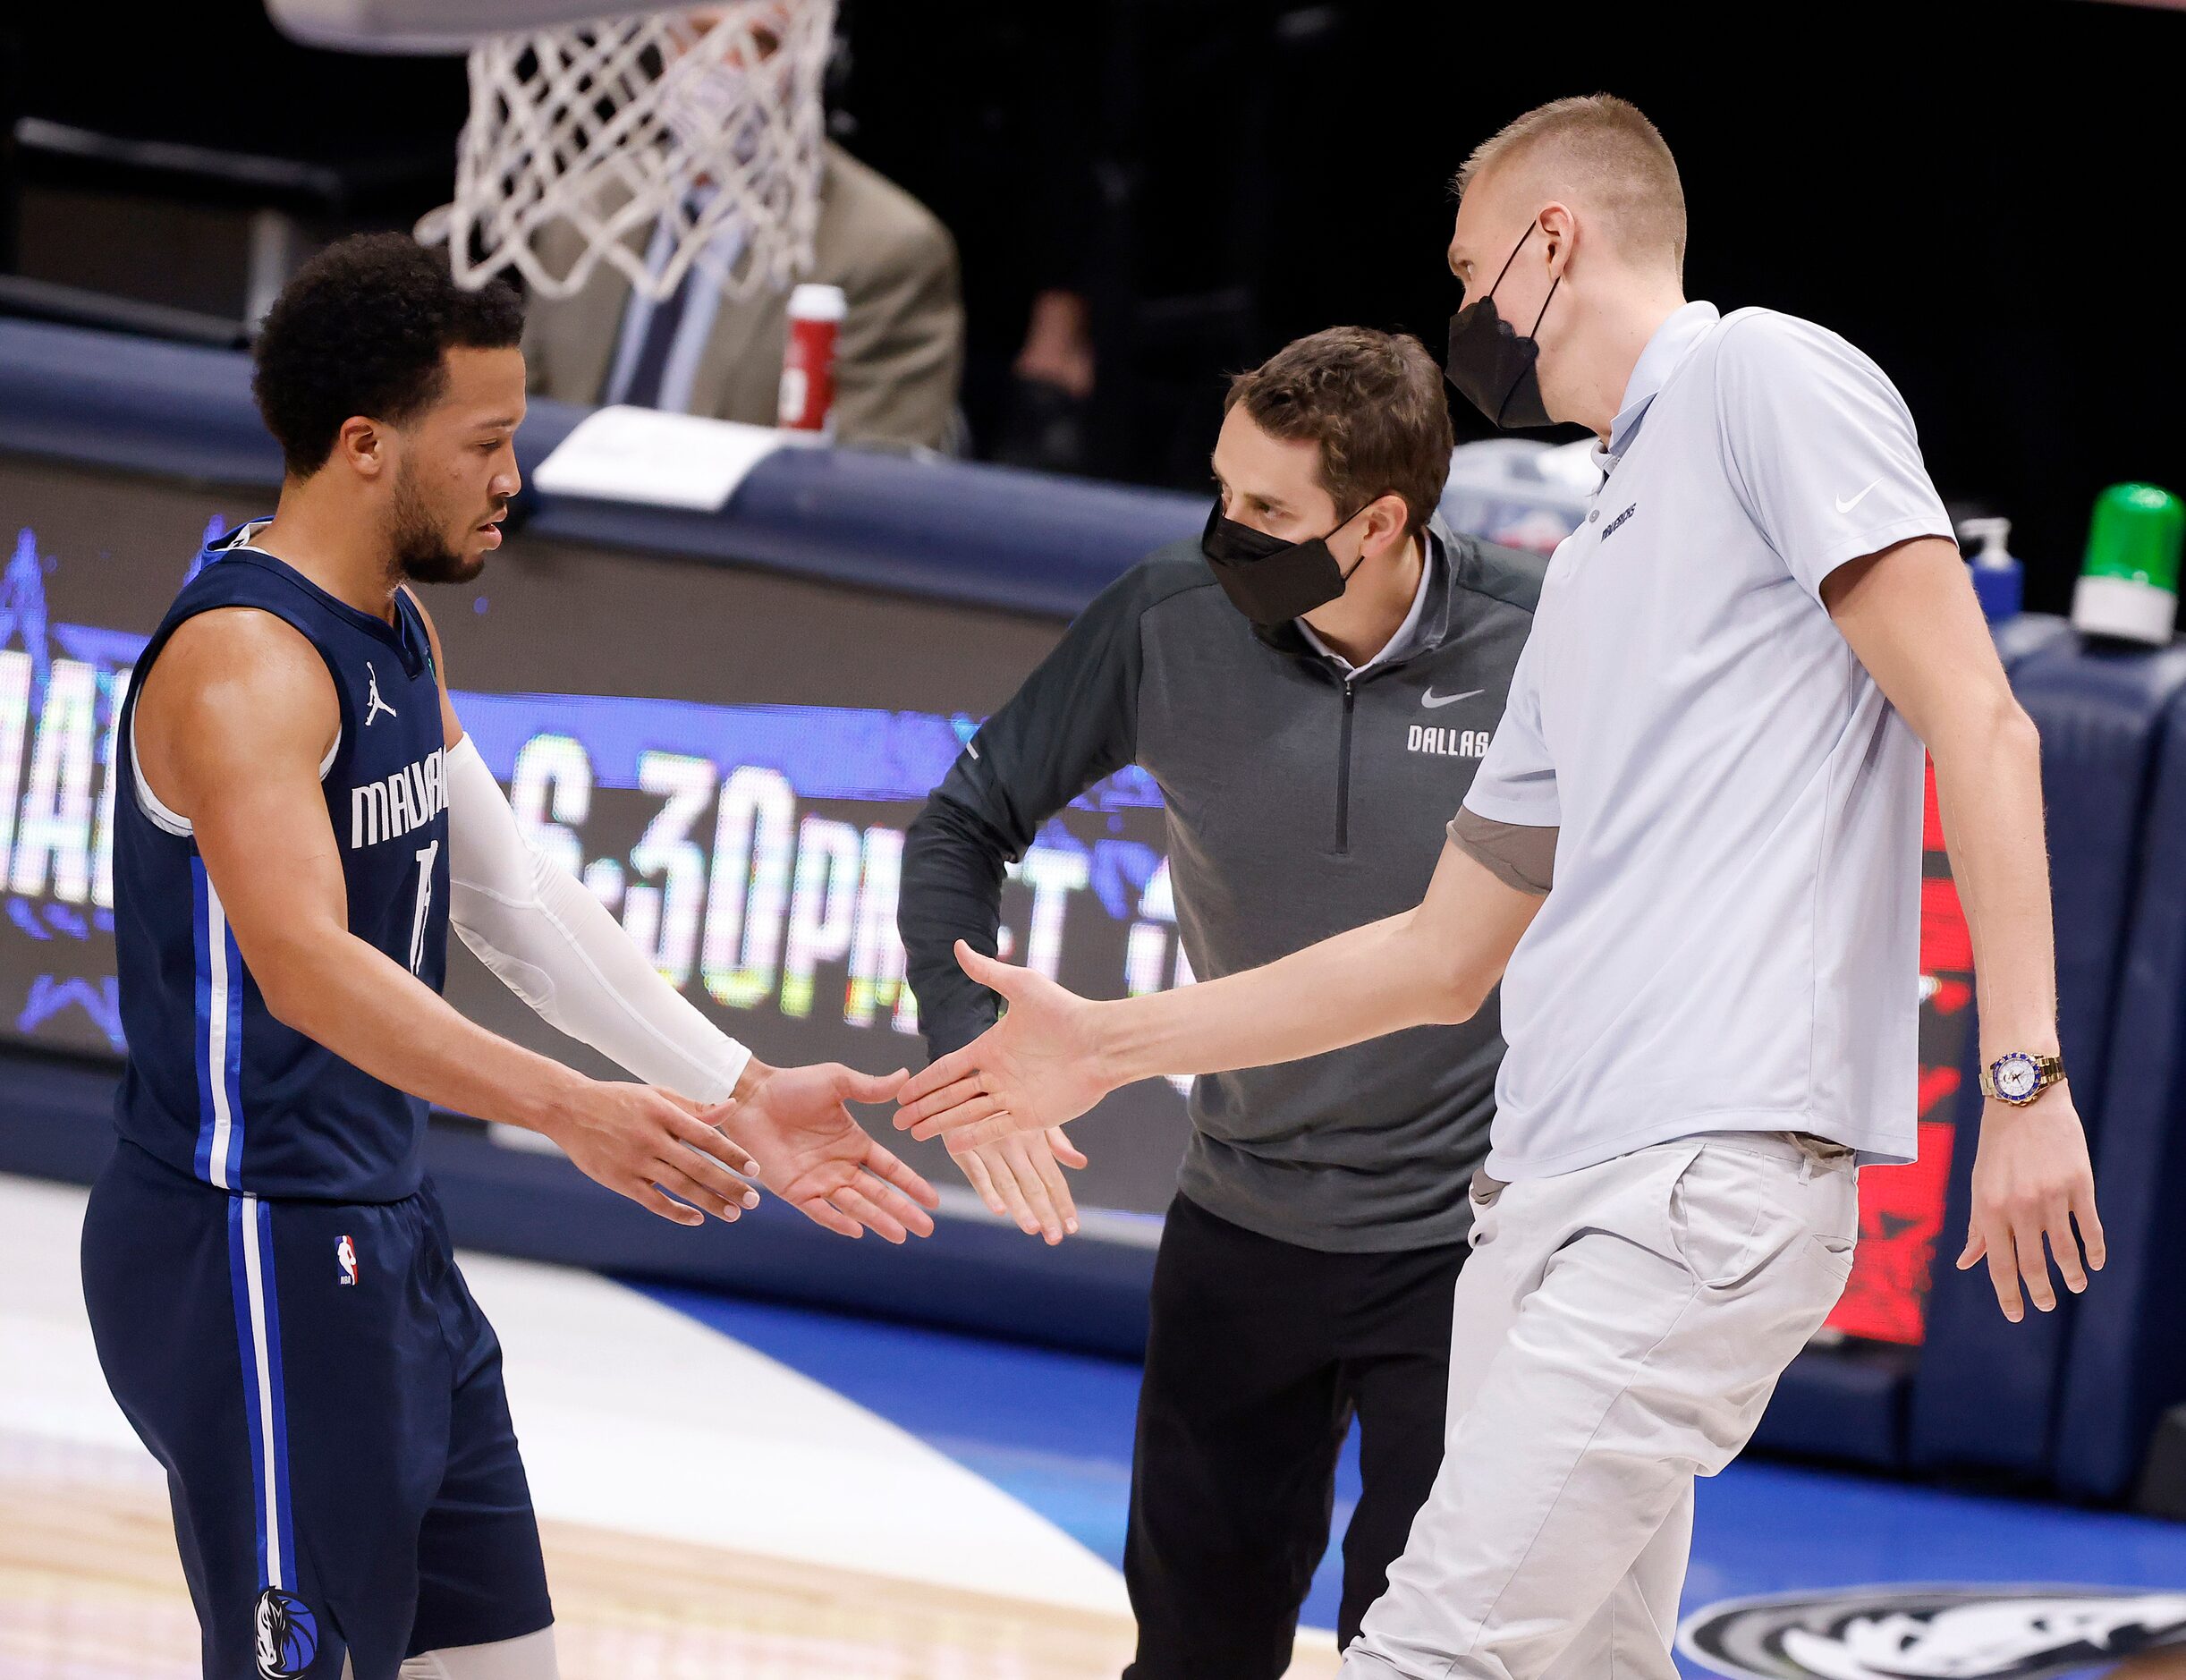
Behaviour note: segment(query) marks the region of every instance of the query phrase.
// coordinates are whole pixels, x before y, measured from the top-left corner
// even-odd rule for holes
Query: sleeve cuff
[[[999,1017],[998,1011],[982,1019],[979,1018],[929,1026],[927,1035],[930,1060],[953,1053],[975,1040],[992,1027]]]
[[[1554,827],[1561,826],[1558,802],[1554,796],[1534,799],[1512,797],[1480,789],[1476,785],[1462,801],[1462,809],[1490,820],[1529,827]]]
[[[718,1077],[720,1083],[719,1094],[709,1099],[716,1102],[726,1101],[733,1093],[743,1073],[753,1058],[753,1051],[739,1041],[730,1039],[725,1040],[717,1057]]]
[[[1485,818],[1462,807],[1445,829],[1450,841],[1509,887],[1534,895],[1544,895],[1553,888],[1555,855],[1559,830],[1545,826],[1519,825]]]
[[[1826,547],[1815,560],[1809,576],[1807,569],[1793,568],[1794,575],[1815,598],[1819,600],[1822,584],[1841,566],[1903,542],[1925,536],[1936,536],[1956,543],[1955,532],[1947,516],[1937,513],[1922,513],[1901,518],[1873,529],[1852,533]]]

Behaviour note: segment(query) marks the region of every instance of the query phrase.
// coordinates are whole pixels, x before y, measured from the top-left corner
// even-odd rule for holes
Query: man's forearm
[[[586,1082],[583,1075],[495,1034],[464,1017],[428,986],[369,944],[343,931],[327,933],[279,965],[292,978],[266,992],[268,1006],[277,1018],[378,1080],[452,1111],[549,1133],[572,1092]]]
[[[1220,1072],[1301,1059],[1408,1028],[1470,1020],[1498,982],[1518,942],[1541,907],[1545,895],[1512,888],[1458,844],[1446,844],[1421,903],[1408,912],[1344,932],[1258,969],[1164,993],[1093,1006],[1097,1061],[1110,1088],[1144,1077]]]
[[[898,930],[905,949],[907,978],[919,1004],[920,1024],[936,1057],[971,1041],[994,1022],[998,1008],[993,994],[966,975],[953,955],[953,942],[961,938],[983,955],[996,955],[1006,856],[1002,841],[977,816],[937,794],[909,827],[900,872]]]
[[[1096,1005],[1105,1082],[1115,1087],[1146,1077],[1208,1073],[1301,1059],[1410,1027],[1465,1019],[1474,1007],[1459,1005],[1423,963],[1412,911],[1333,937],[1260,968],[1160,993]]]
[[[1947,739],[1931,744],[1938,800],[1953,873],[1971,936],[1984,1061],[2012,1049],[2047,1055],[2057,1050],[2055,955],[2038,735],[2021,710],[2008,701],[1960,725]]]
[[[1093,1005],[1097,1062],[1109,1088],[1154,1075],[1213,1073],[1302,1059],[1408,1028],[1470,1020],[1500,980],[1512,951],[1545,901],[1542,894],[1511,887],[1459,845],[1446,844],[1422,902],[1410,911],[1337,935],[1260,968],[1165,993]]]

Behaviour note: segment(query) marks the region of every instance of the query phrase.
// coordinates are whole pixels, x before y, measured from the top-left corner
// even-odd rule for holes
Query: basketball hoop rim
[[[703,10],[730,12],[780,4],[782,0],[707,0],[601,9],[594,0],[264,0],[269,19],[283,34],[298,44],[320,49],[369,55],[459,57],[496,38],[595,25],[618,25],[660,15]]]

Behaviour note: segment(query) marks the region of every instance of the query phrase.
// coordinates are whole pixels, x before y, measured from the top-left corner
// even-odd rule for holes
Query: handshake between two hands
[[[1088,1159],[1068,1139],[1062,1126],[1089,1110],[1116,1082],[1106,1076],[1092,1024],[1094,1005],[1034,972],[986,957],[960,939],[954,951],[966,973],[1000,996],[1007,1006],[1002,1019],[973,1042],[938,1058],[899,1090],[896,1126],[921,1140],[945,1137],[952,1155],[989,1209],[1053,1245],[1080,1226],[1062,1167],[1082,1168]]]
[[[870,1230],[893,1244],[932,1235],[939,1196],[928,1181],[857,1124],[847,1105],[899,1102],[896,1125],[922,1139],[942,1136],[988,1209],[1055,1243],[1079,1226],[1060,1168],[1087,1164],[1059,1128],[1105,1093],[1082,1074],[1056,1079],[1076,1056],[1085,1002],[1041,977],[959,948],[967,970],[1012,1003],[1010,1014],[982,1038],[912,1077],[904,1070],[873,1077],[836,1064],[777,1068],[752,1060],[728,1100],[707,1105],[653,1085],[578,1081],[577,1093],[542,1129],[587,1175],[671,1222],[697,1226],[709,1215],[731,1222],[758,1203],[760,1184],[823,1226],[853,1239]]]

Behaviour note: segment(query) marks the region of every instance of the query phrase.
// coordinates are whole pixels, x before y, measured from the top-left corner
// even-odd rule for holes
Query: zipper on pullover
[[[1336,851],[1339,854],[1348,853],[1348,814],[1356,673],[1343,677],[1343,707],[1337,778]]]

